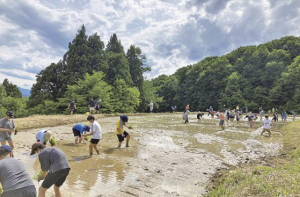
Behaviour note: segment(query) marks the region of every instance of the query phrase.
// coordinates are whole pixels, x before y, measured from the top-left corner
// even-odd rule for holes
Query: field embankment
[[[294,196],[292,197],[300,196],[300,128],[300,121],[289,123],[289,124],[281,128],[281,132],[284,138],[283,148],[280,155],[277,157],[265,157],[260,162],[251,164],[246,164],[228,171],[217,173],[212,180],[212,185],[209,186],[210,191],[206,196],[212,197],[227,196],[269,196]]]

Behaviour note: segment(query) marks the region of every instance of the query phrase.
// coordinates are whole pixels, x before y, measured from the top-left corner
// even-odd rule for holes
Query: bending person
[[[77,124],[75,124],[72,129],[73,131],[73,132],[75,139],[75,144],[77,144],[79,140],[79,143],[84,142],[85,142],[83,134],[87,134],[85,133],[90,131],[90,127],[86,125],[79,123]]]
[[[130,136],[128,132],[124,130],[124,126],[128,128],[129,129],[131,128],[126,126],[126,122],[128,122],[128,116],[126,115],[121,115],[119,120],[117,122],[117,128],[116,132],[118,139],[119,143],[118,144],[118,148],[120,148],[122,143],[124,140],[125,137],[126,139],[126,147],[129,147],[129,144]]]
[[[46,145],[49,140],[50,140],[52,133],[50,130],[41,130],[37,132],[36,137],[37,142],[39,142],[45,145]]]
[[[55,195],[57,197],[61,197],[60,188],[62,186],[66,179],[69,173],[70,169],[68,161],[66,156],[63,151],[57,148],[45,148],[45,147],[42,143],[38,142],[37,142],[32,145],[31,155],[38,153],[39,162],[40,162],[43,173],[39,178],[38,176],[38,181],[43,180],[44,180],[42,184],[39,188],[38,195],[38,197],[45,197],[45,194],[48,188],[49,189],[54,183],[54,187]]]

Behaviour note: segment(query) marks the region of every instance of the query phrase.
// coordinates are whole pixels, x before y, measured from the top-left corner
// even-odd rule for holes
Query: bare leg
[[[129,146],[130,135],[127,135],[126,140],[126,147],[130,147]]]
[[[61,195],[59,187],[58,187],[55,185],[54,184],[55,197],[61,197]]]
[[[14,145],[12,140],[7,140],[9,145],[12,149],[14,149]]]
[[[75,136],[75,144],[79,143],[78,142],[78,136]]]
[[[45,197],[45,195],[47,188],[43,188],[41,185],[39,188],[38,195],[38,197]]]
[[[93,154],[93,144],[91,142],[89,146],[90,156],[94,155]]]
[[[120,148],[122,143],[123,142],[119,142],[118,144],[118,148]]]
[[[99,154],[99,149],[97,148],[97,144],[94,144],[93,147],[99,156],[100,152]]]
[[[4,145],[6,145],[6,139],[5,141],[1,141],[1,146]]]

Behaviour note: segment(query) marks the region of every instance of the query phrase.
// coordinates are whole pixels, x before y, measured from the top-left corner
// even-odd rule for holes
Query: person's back
[[[90,107],[95,107],[95,103],[93,99],[92,98],[89,102]]]
[[[55,172],[60,170],[70,168],[69,165],[67,158],[64,152],[59,149],[55,148],[44,148],[42,152],[38,155],[40,163],[41,163],[41,167],[43,171]]]

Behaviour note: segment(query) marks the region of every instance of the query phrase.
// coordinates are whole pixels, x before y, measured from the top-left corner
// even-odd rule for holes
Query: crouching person
[[[129,129],[131,128],[126,126],[126,122],[128,122],[128,116],[126,115],[122,115],[121,117],[120,115],[120,119],[117,122],[117,128],[116,132],[118,139],[119,143],[118,144],[118,148],[120,148],[122,143],[124,140],[125,137],[126,139],[126,147],[129,147],[129,143],[130,137],[129,133],[124,130],[124,126],[128,128]]]
[[[26,171],[25,165],[20,161],[16,159],[12,158],[12,149],[11,147],[7,145],[2,145],[4,146],[0,146],[0,181],[3,188],[3,191],[2,195],[0,194],[1,197],[36,197],[36,190],[34,185],[29,175]]]
[[[40,162],[43,173],[38,179],[38,181],[43,180],[44,180],[38,191],[38,197],[45,197],[46,190],[49,189],[54,183],[54,187],[55,195],[57,197],[61,197],[60,188],[62,186],[66,179],[69,173],[70,169],[68,161],[66,156],[63,151],[57,148],[45,148],[43,144],[39,142],[37,142],[32,145],[31,155],[38,153],[39,162]]]

